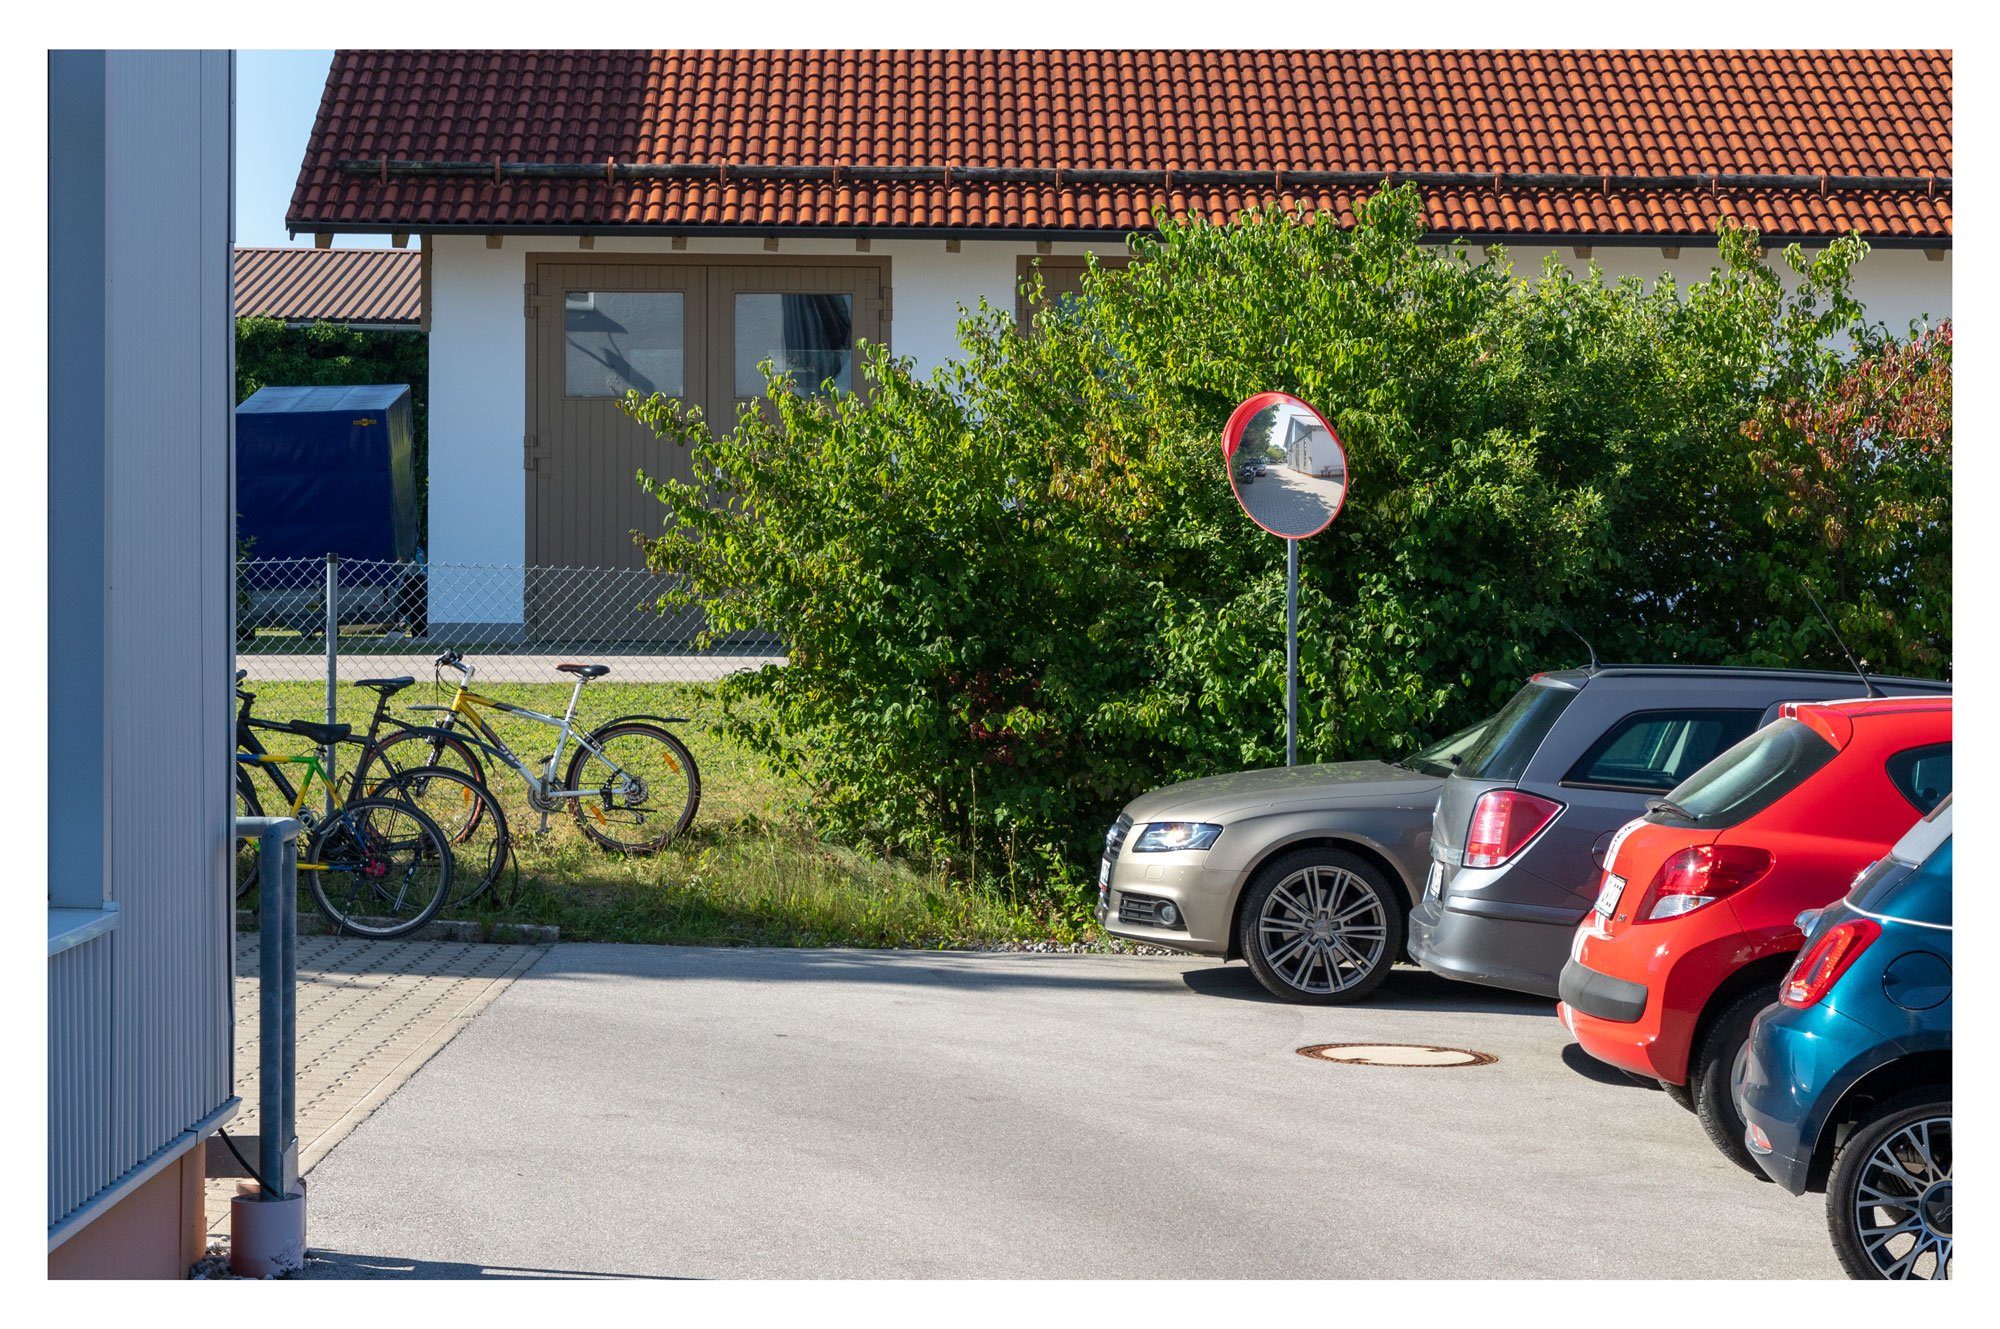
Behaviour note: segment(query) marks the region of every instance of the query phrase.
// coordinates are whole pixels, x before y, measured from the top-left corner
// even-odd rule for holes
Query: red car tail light
[[[1853,962],[1881,932],[1880,925],[1870,919],[1858,918],[1839,923],[1812,945],[1795,963],[1780,991],[1779,1001],[1787,1007],[1806,1008],[1818,1003]]]
[[[1677,917],[1703,907],[1754,883],[1769,871],[1774,860],[1768,852],[1745,846],[1710,845],[1695,846],[1677,852],[1664,863],[1650,884],[1636,915],[1642,922]]]
[[[1487,868],[1501,865],[1516,854],[1562,810],[1563,804],[1511,788],[1489,790],[1475,804],[1462,862],[1466,867]]]

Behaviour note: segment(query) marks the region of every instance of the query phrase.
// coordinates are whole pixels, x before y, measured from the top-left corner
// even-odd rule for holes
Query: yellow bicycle
[[[323,747],[345,739],[349,726],[255,720],[249,714],[250,698],[239,690],[236,791],[238,817],[264,815],[250,772],[259,769],[279,794],[290,815],[304,826],[297,868],[304,877],[315,906],[338,932],[383,939],[405,936],[433,918],[450,894],[454,860],[445,834],[431,817],[403,798],[358,796],[339,803],[309,799],[315,781],[332,790],[316,749],[290,755],[269,753],[258,738],[258,730],[286,732]],[[235,888],[239,898],[255,880],[255,848],[239,849]],[[284,766],[299,766],[304,773],[296,787],[283,773]]]

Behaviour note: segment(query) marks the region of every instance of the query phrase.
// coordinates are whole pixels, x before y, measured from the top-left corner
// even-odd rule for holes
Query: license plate
[[[1108,888],[1111,872],[1111,860],[1107,857],[1101,860],[1098,881],[1098,887],[1101,893]]]
[[[1435,899],[1440,897],[1442,890],[1444,867],[1443,861],[1434,859],[1431,864],[1426,883],[1425,894],[1425,899]]]
[[[1619,900],[1627,883],[1625,879],[1613,874],[1607,874],[1604,880],[1594,906],[1594,911],[1607,920],[1613,917]]]

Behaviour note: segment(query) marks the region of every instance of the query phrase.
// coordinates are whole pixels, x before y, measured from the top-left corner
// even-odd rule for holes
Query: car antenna
[[[1561,621],[1561,627],[1584,645],[1588,654],[1588,671],[1594,673],[1602,669],[1603,665],[1592,643],[1566,621]]]
[[[1870,698],[1879,698],[1886,696],[1875,685],[1863,666],[1855,657],[1841,636],[1809,583],[1802,580],[1801,584],[1822,621],[1836,642],[1847,661],[1863,682],[1866,696]]]

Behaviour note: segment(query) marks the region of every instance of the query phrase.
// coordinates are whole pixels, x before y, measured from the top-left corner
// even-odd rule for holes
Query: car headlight
[[[1217,824],[1188,822],[1156,822],[1147,825],[1133,844],[1133,852],[1158,852],[1206,850],[1213,844],[1224,828]]]

